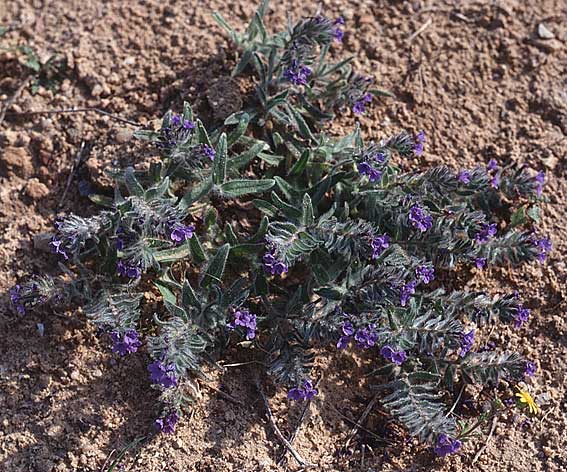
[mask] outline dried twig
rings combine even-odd
[[[359,429],[374,437],[377,440],[384,443],[389,445],[393,444],[392,441],[380,436],[368,429],[360,425],[359,424],[358,429]],[[357,425],[357,421],[349,417],[341,412],[335,407],[331,405],[334,411],[347,422],[353,425]]]
[[[364,422],[372,409],[378,400],[379,393],[376,393],[372,399],[369,403],[366,408],[353,427],[350,432],[346,442],[344,446],[345,450],[348,446],[357,433],[358,429],[362,428]]]
[[[299,419],[294,430],[290,436],[288,441],[291,445],[296,438],[308,412],[312,399],[310,399],[305,402]],[[286,451],[283,452],[277,461],[277,465],[280,466],[283,464],[286,458]],[[314,387],[317,388],[320,382],[322,377],[319,377],[316,382]]]
[[[474,457],[471,464],[474,465],[486,448],[493,435],[495,431],[498,418],[498,416],[497,415],[493,417],[489,434],[484,444],[477,453]]]
[[[276,423],[268,401],[259,382],[257,380],[256,385],[257,389],[263,401],[268,419],[273,429],[275,434],[282,444],[287,448],[299,465],[305,468],[312,467],[316,466],[313,464],[307,463],[284,436],[279,428]]]
[[[423,25],[410,36],[408,37],[407,42],[411,43],[414,39],[428,28],[432,23],[433,22],[431,16]]]
[[[10,98],[7,99],[5,103],[0,109],[0,126],[4,120],[7,111],[12,104],[18,99],[22,92],[27,86],[33,77],[31,75],[26,78]]]
[[[231,395],[212,385],[208,383],[204,382],[202,382],[203,385],[217,393],[224,399],[232,402],[236,404],[241,406],[245,406],[245,404],[241,401]]]
[[[107,116],[114,120],[118,121],[138,127],[142,126],[141,124],[121,117],[117,115],[112,114],[104,110],[94,107],[87,107],[83,108],[58,109],[52,110],[28,111],[6,113],[10,116],[28,115],[55,114],[75,113],[92,112]]]
[[[88,159],[90,152],[90,148],[85,141],[82,141],[78,152],[76,156],[69,174],[67,180],[66,185],[58,206],[60,207],[62,206],[71,184],[74,177],[81,165]]]

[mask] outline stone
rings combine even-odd
[[[42,183],[36,178],[30,178],[25,188],[25,191],[28,196],[35,200],[41,200],[49,195],[49,189],[46,185]]]
[[[0,168],[5,166],[9,173],[11,172],[22,177],[29,177],[34,171],[31,155],[26,148],[18,147],[10,147],[5,147],[4,151],[0,151],[0,164],[1,162]]]

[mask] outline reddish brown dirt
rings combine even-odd
[[[494,158],[502,164],[520,162],[546,170],[549,177],[541,229],[552,237],[555,248],[548,263],[515,270],[503,268],[476,275],[468,285],[498,293],[518,289],[534,313],[527,328],[483,333],[484,340],[519,351],[536,362],[539,370],[529,388],[542,404],[542,415],[521,427],[522,417],[512,415],[500,421],[488,446],[475,465],[470,463],[487,436],[466,444],[460,454],[442,461],[403,435],[375,409],[368,417],[365,429],[389,433],[394,445],[386,447],[369,434],[361,430],[350,443],[347,454],[339,454],[352,426],[342,417],[358,418],[372,397],[368,380],[359,381],[372,367],[372,360],[327,353],[318,367],[324,374],[318,396],[296,441],[297,451],[321,470],[566,471],[566,328],[567,180],[567,5],[564,0],[468,2],[373,1],[323,0],[324,12],[331,17],[341,14],[348,20],[343,52],[356,53],[358,69],[375,76],[380,84],[399,98],[380,100],[361,122],[365,136],[379,137],[402,129],[426,129],[428,140],[423,165],[446,163],[455,167],[468,166]],[[13,26],[0,45],[30,44],[44,56],[55,52],[68,58],[68,75],[56,94],[41,88],[35,96],[26,88],[9,112],[95,106],[142,123],[158,118],[166,108],[188,99],[203,113],[212,113],[205,99],[213,78],[228,73],[232,48],[210,16],[217,9],[239,28],[246,23],[256,6],[248,0],[183,2],[98,0],[0,0],[0,24]],[[147,434],[154,414],[154,394],[148,388],[143,356],[117,361],[110,354],[106,340],[100,339],[79,313],[54,314],[46,311],[15,318],[4,297],[0,304],[0,471],[100,471],[109,455],[115,456],[138,436]],[[129,138],[131,126],[92,113],[7,117],[0,130],[0,288],[2,292],[29,274],[54,270],[55,258],[33,247],[33,236],[50,228],[59,211],[83,211],[88,205],[73,183],[62,207],[58,206],[73,161],[82,139],[94,146],[85,171],[95,177],[115,159],[136,161]],[[133,471],[188,471],[275,470],[279,445],[264,417],[262,405],[250,381],[250,370],[233,368],[221,379],[212,374],[211,382],[245,403],[237,406],[202,384],[201,399],[173,437],[156,437],[124,458],[125,469]],[[0,100],[4,103],[25,79],[25,70],[15,62],[13,53],[0,52]],[[316,12],[316,2],[275,1],[268,14],[268,26],[282,25],[287,17]],[[288,405],[280,392],[269,399],[281,428],[288,433],[297,419],[299,407]],[[537,28],[542,21],[556,38],[539,40]],[[40,337],[36,323],[44,323],[45,333]],[[346,117],[340,125],[351,126],[352,118]],[[290,457],[289,469],[297,469]]]

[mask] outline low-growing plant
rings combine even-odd
[[[304,401],[318,394],[311,374],[316,357],[326,347],[348,351],[367,350],[377,369],[371,374],[384,392],[381,404],[415,436],[433,445],[440,456],[455,452],[477,426],[460,422],[450,402],[466,385],[496,386],[501,379],[518,379],[533,374],[533,365],[514,352],[479,349],[474,330],[486,324],[512,323],[519,328],[530,316],[517,294],[493,295],[462,290],[455,274],[497,265],[544,260],[552,245],[532,229],[545,176],[524,168],[500,167],[494,162],[459,172],[443,165],[419,171],[403,171],[406,162],[415,160],[424,152],[425,134],[400,132],[388,138],[364,142],[358,126],[349,135],[333,139],[323,132],[324,123],[342,111],[360,113],[370,101],[372,79],[362,79],[350,70],[349,59],[327,64],[332,42],[342,39],[344,22],[317,16],[298,21],[284,32],[269,37],[262,21],[268,4],[264,0],[244,34],[237,33],[216,13],[241,54],[233,73],[253,82],[255,90],[242,111],[206,128],[187,103],[180,114],[167,113],[159,129],[137,132],[161,157],[146,169],[111,170],[116,183],[114,196],[90,195],[103,209],[91,217],[69,215],[58,221],[51,245],[60,259],[61,276],[44,276],[14,287],[10,295],[18,313],[43,303],[82,306],[85,315],[110,336],[113,351],[121,356],[146,348],[151,360],[148,365],[150,383],[159,391],[163,407],[156,424],[159,430],[172,433],[193,390],[189,387],[206,362],[212,365],[231,347],[239,346],[281,386],[287,389],[289,400]]]

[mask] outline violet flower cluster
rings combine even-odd
[[[296,401],[301,401],[310,400],[318,394],[318,389],[314,387],[311,380],[305,379],[300,387],[295,387],[289,390],[287,396],[288,399]]]
[[[113,343],[112,351],[120,355],[120,356],[124,356],[130,353],[135,353],[141,347],[142,343],[136,330],[134,329],[129,329],[122,333],[115,331],[111,333],[111,337],[114,344]]]
[[[161,362],[161,361],[157,360],[148,365],[148,370],[150,374],[150,381],[155,384],[159,385],[167,389],[177,386],[178,381],[176,373],[175,365],[171,363],[166,365]]]
[[[234,312],[234,320],[227,324],[227,327],[232,330],[236,329],[239,326],[246,330],[246,339],[251,340],[256,337],[257,322],[257,318],[255,314],[251,314],[248,309],[240,308]]]

